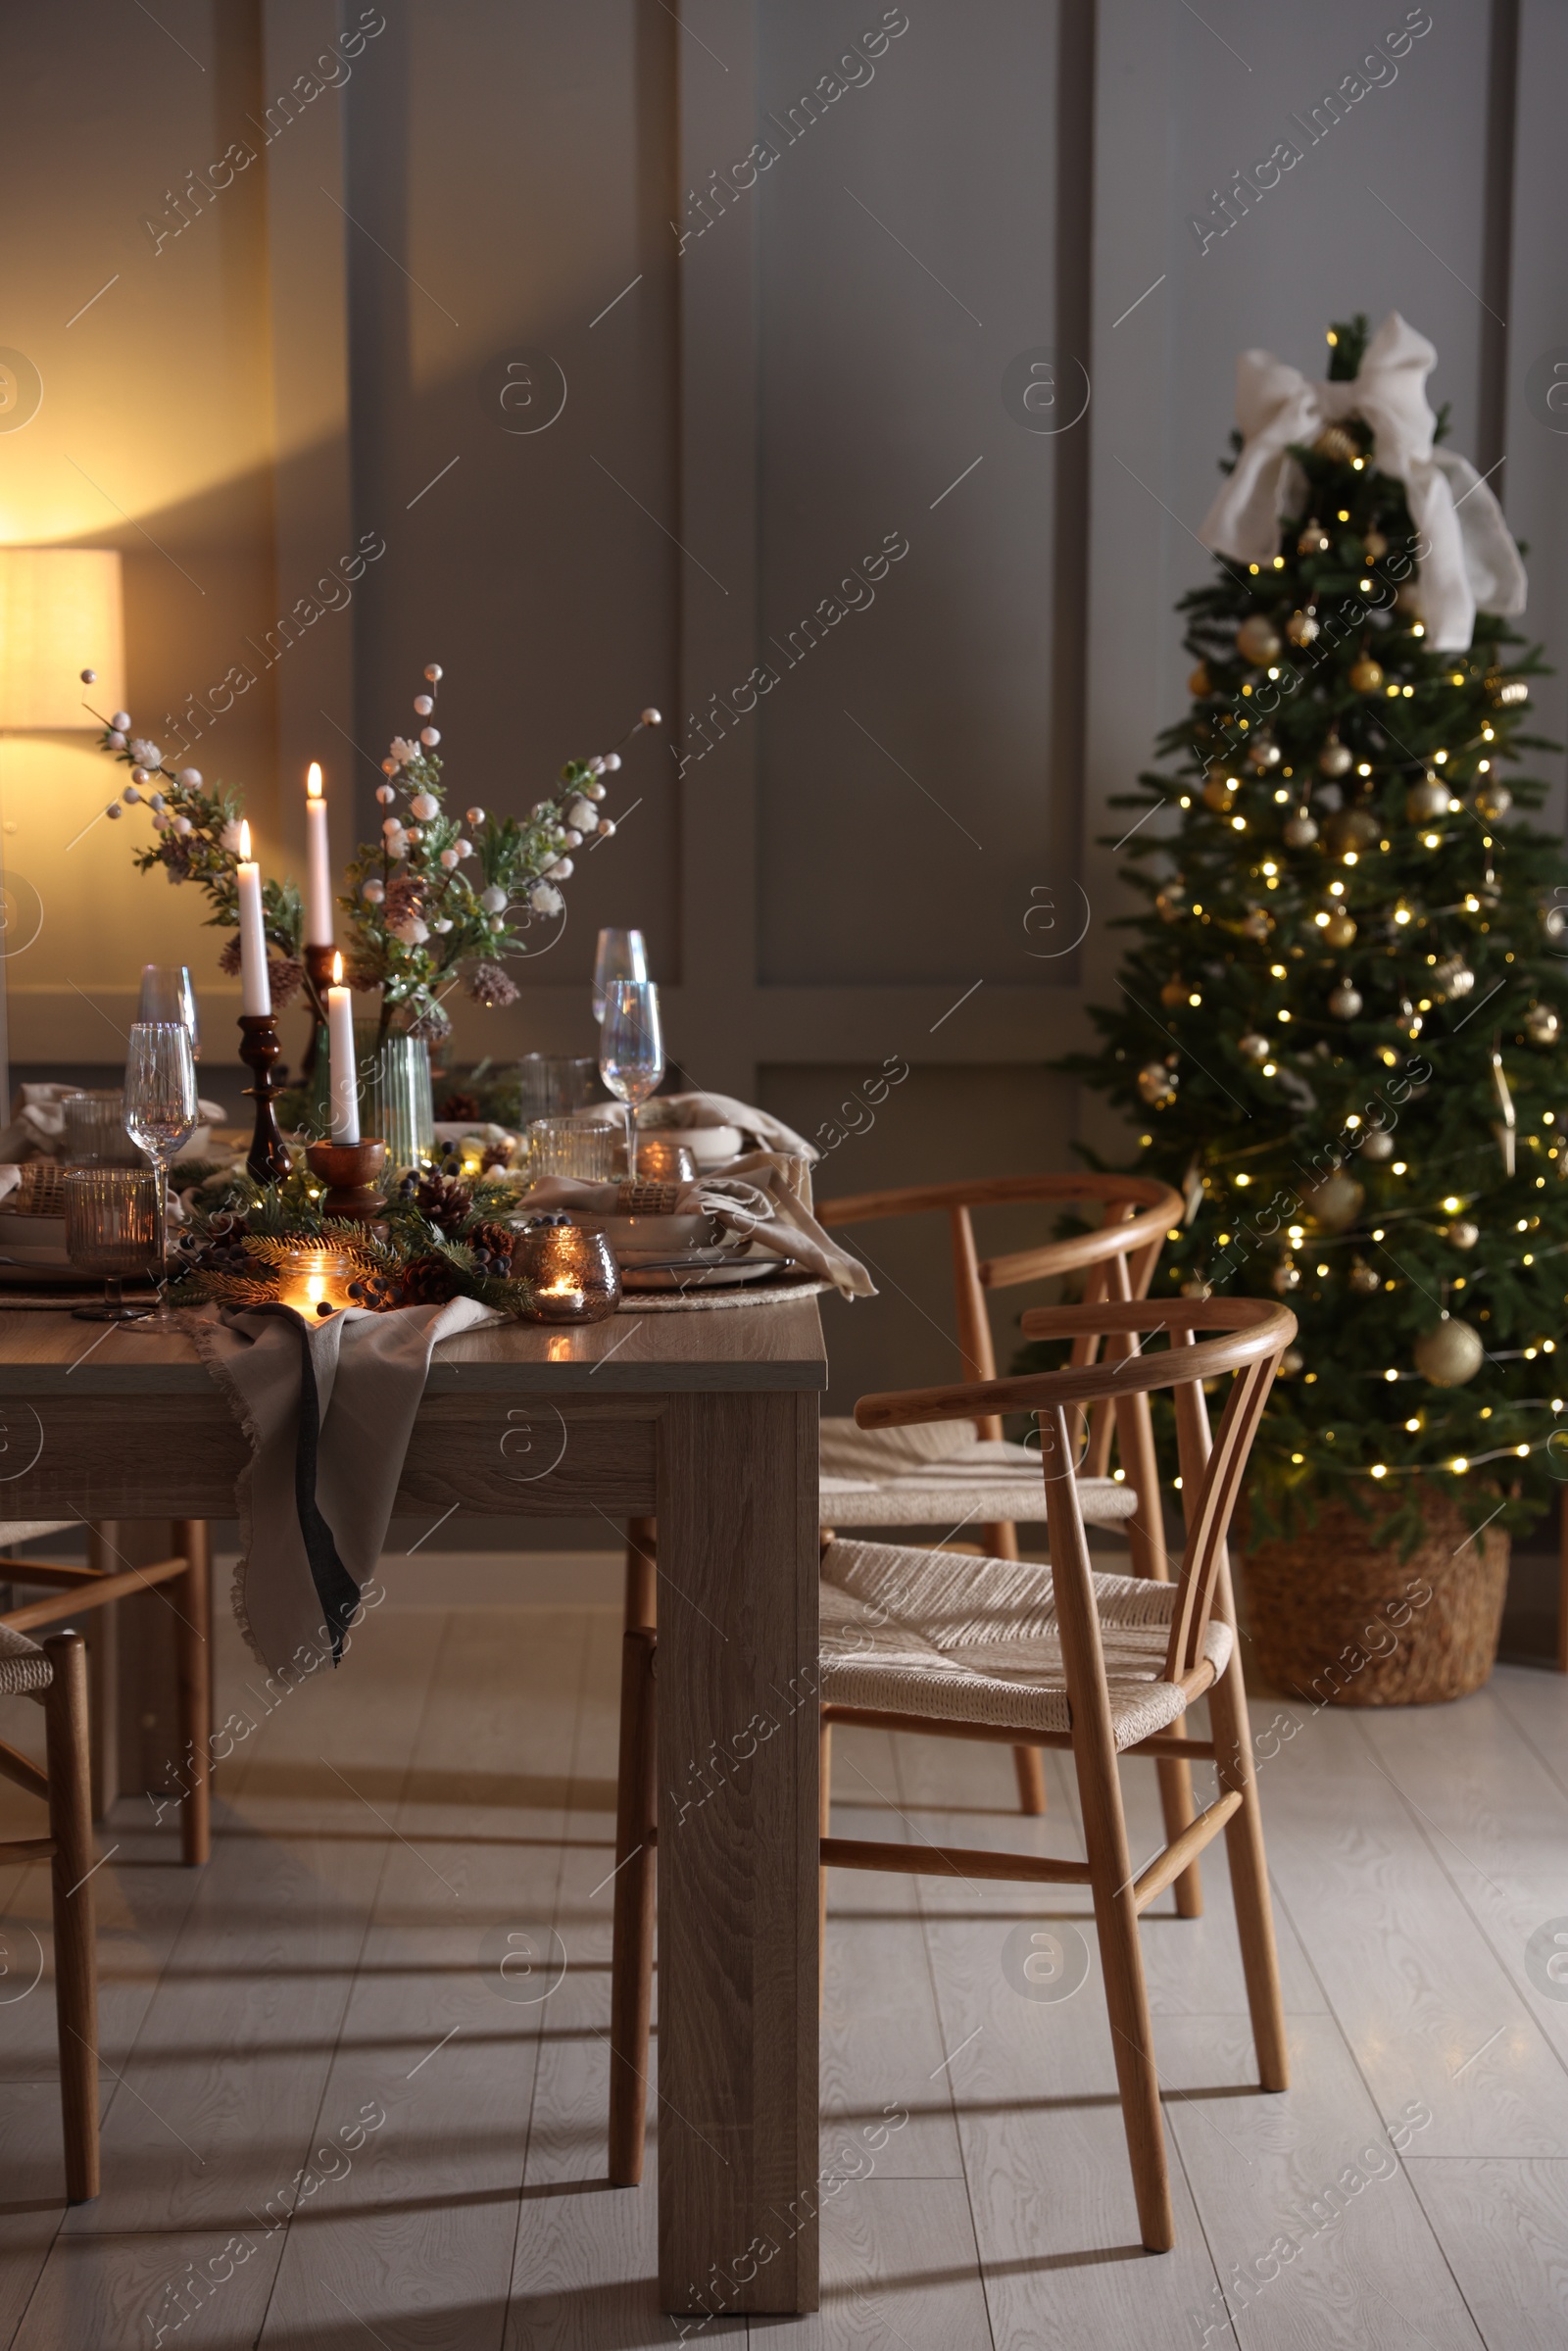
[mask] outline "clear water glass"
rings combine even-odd
[[[147,1277],[162,1260],[163,1190],[157,1175],[143,1168],[96,1166],[68,1170],[64,1180],[67,1252],[74,1266],[105,1278],[104,1303],[74,1308],[77,1318],[114,1321],[146,1320],[148,1308],[123,1304],[122,1284],[126,1278]]]
[[[196,1002],[190,971],[186,966],[160,966],[149,963],[142,970],[137,1019],[141,1023],[182,1022],[190,1032],[193,1057],[200,1059],[200,1044]]]
[[[64,1118],[63,1158],[67,1167],[122,1166],[140,1167],[141,1157],[124,1127],[124,1097],[122,1089],[81,1091],[64,1096],[61,1106]]]
[[[556,1174],[587,1181],[609,1181],[615,1174],[614,1160],[620,1143],[614,1126],[565,1117],[550,1117],[533,1121],[527,1131],[529,1150],[527,1171],[530,1178]]]
[[[646,982],[649,976],[646,949],[642,933],[636,929],[602,928],[598,934],[593,982],[593,1010],[596,1023],[603,1023],[608,990],[612,983],[623,980]]]
[[[199,1118],[191,1033],[183,1021],[137,1022],[131,1027],[124,1092],[124,1121],[127,1133],[150,1161],[160,1184],[160,1201],[167,1187],[169,1164],[193,1132]],[[167,1278],[167,1224],[162,1215],[159,1220],[157,1267],[161,1289]],[[157,1320],[170,1321],[167,1303],[161,1302]]]
[[[609,1093],[626,1104],[627,1179],[637,1180],[636,1106],[654,1093],[664,1074],[665,1062],[657,984],[644,980],[614,980],[607,986],[600,1043],[600,1073]]]
[[[596,1065],[592,1056],[564,1056],[531,1053],[521,1057],[516,1065],[519,1096],[518,1125],[525,1129],[537,1119],[562,1116],[589,1102]]]

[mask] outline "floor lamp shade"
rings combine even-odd
[[[125,687],[121,562],[119,551],[42,547],[4,547],[0,549],[0,729],[14,732],[95,731],[98,722],[83,706],[84,697],[105,715],[122,707]],[[97,672],[96,684],[84,687],[79,673],[89,667]]]

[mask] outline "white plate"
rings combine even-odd
[[[584,1225],[602,1231],[618,1257],[627,1253],[650,1252],[667,1256],[714,1245],[715,1221],[701,1213],[670,1215],[614,1215],[582,1210],[576,1219]]]
[[[725,1287],[760,1280],[786,1269],[787,1261],[765,1250],[759,1256],[748,1256],[723,1262],[665,1268],[658,1266],[622,1266],[623,1291],[676,1291]]]

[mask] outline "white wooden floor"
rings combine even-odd
[[[44,1873],[0,1870],[0,2343],[37,2351],[173,2344],[183,2351],[632,2351],[680,2339],[655,2303],[655,2194],[606,2185],[604,2145],[616,1617],[603,1607],[387,1608],[372,1617],[342,1671],[261,1719],[222,1770],[215,1859],[204,1873],[180,1870],[173,1815],[154,1829],[146,1802],[117,1807],[100,1874],[105,2192],[92,2207],[63,2207]],[[1146,1923],[1180,2241],[1164,2258],[1138,2246],[1097,1962],[1069,1999],[1025,1997],[1021,1944],[1084,1906],[1016,1889],[857,1875],[834,1880],[823,2040],[824,2299],[817,2317],[751,2323],[756,2343],[973,2351],[1044,2345],[1559,2351],[1568,2340],[1568,1996],[1526,1952],[1539,1928],[1568,1916],[1568,1682],[1512,1667],[1462,1707],[1383,1715],[1254,1705],[1297,2087],[1281,2098],[1257,2094],[1220,1846],[1206,1860],[1207,1917]],[[1049,1823],[1017,1822],[1005,1751],[852,1735],[839,1738],[838,1826],[888,1837],[1077,1842],[1070,1778],[1053,1758]],[[259,1718],[258,1678],[223,1619],[222,1711]],[[1155,1843],[1152,1774],[1130,1767],[1136,1845]],[[498,1961],[511,1935],[525,1970],[503,1998]],[[718,2320],[686,2340],[745,2337],[747,2323]],[[33,1824],[26,1798],[7,1796],[5,1822]]]

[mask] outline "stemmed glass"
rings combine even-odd
[[[602,928],[598,934],[593,984],[593,1010],[596,1023],[603,1023],[608,993],[612,983],[622,980],[647,982],[649,975],[645,942],[639,929]]]
[[[189,968],[184,966],[160,966],[149,963],[143,967],[136,1020],[145,1023],[183,1023],[189,1031],[193,1057],[200,1059],[200,1045],[196,1002]]]
[[[610,1093],[627,1105],[627,1177],[635,1181],[637,1165],[636,1106],[654,1093],[664,1072],[665,1063],[657,984],[644,980],[612,980],[607,984],[601,1029],[599,1070]]]
[[[174,1155],[195,1130],[199,1113],[191,1032],[183,1021],[137,1021],[131,1028],[124,1088],[124,1123],[127,1132],[152,1164],[159,1190],[157,1263],[160,1302],[154,1321],[167,1326],[172,1319],[167,1306],[168,1248],[166,1201],[169,1167]]]

